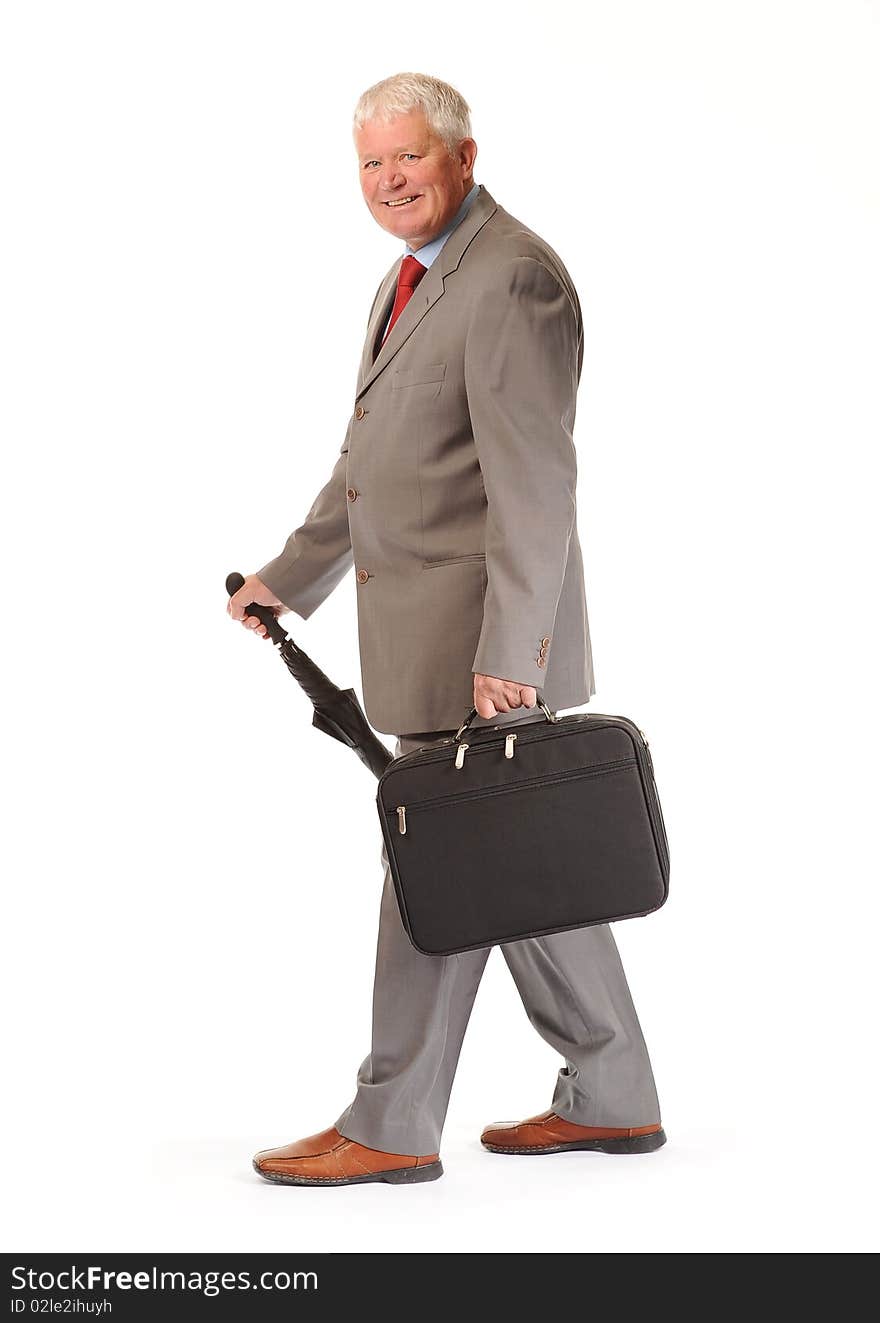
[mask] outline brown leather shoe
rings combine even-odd
[[[667,1140],[660,1123],[641,1127],[619,1128],[593,1127],[579,1125],[566,1120],[549,1110],[541,1114],[518,1123],[497,1124],[486,1127],[481,1136],[482,1145],[491,1152],[509,1154],[540,1154],[579,1150],[596,1150],[609,1153],[648,1153],[660,1148]]]
[[[262,1150],[252,1159],[255,1170],[268,1181],[295,1185],[332,1186],[382,1181],[393,1184],[408,1184],[434,1180],[443,1175],[438,1153],[427,1156],[412,1156],[389,1153],[365,1147],[347,1138],[332,1127],[324,1131],[279,1148]]]

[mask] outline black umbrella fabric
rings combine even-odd
[[[246,609],[246,614],[257,617],[266,628],[268,634],[288,669],[308,696],[314,708],[312,725],[351,748],[378,779],[395,757],[372,730],[353,689],[342,690],[330,680],[311,659],[285,632],[272,609],[252,602]],[[236,572],[226,578],[226,589],[230,597],[244,585],[244,577]]]

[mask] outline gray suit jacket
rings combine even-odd
[[[581,553],[576,524],[576,454],[572,436],[583,353],[582,316],[576,291],[560,258],[539,236],[501,208],[484,187],[418,285],[374,361],[374,346],[394,299],[400,259],[389,269],[373,301],[349,426],[330,478],[279,555],[256,573],[280,600],[306,620],[355,566],[363,698],[367,717],[377,731],[397,734],[455,728],[473,705],[473,673],[478,672],[538,687],[552,710],[581,705],[595,692]]]

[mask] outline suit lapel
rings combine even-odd
[[[399,271],[402,263],[402,257],[395,264],[385,277],[377,297],[373,313],[369,323],[363,349],[359,379],[359,388],[363,386],[365,379],[373,364],[373,350],[378,338],[390,315],[395,295]]]
[[[385,368],[433,306],[443,296],[446,279],[458,266],[469,244],[497,208],[496,202],[482,184],[479,194],[463,219],[445,242],[438,257],[427,270],[398,318],[374,361],[372,357],[373,347],[390,314],[393,304],[402,257],[395,264],[387,275],[376,304],[376,309],[369,326],[361,364],[361,382],[357,394],[358,399]]]

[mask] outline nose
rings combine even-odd
[[[401,171],[397,170],[388,174],[380,180],[381,192],[386,195],[399,190],[401,185],[405,182],[405,177]]]

